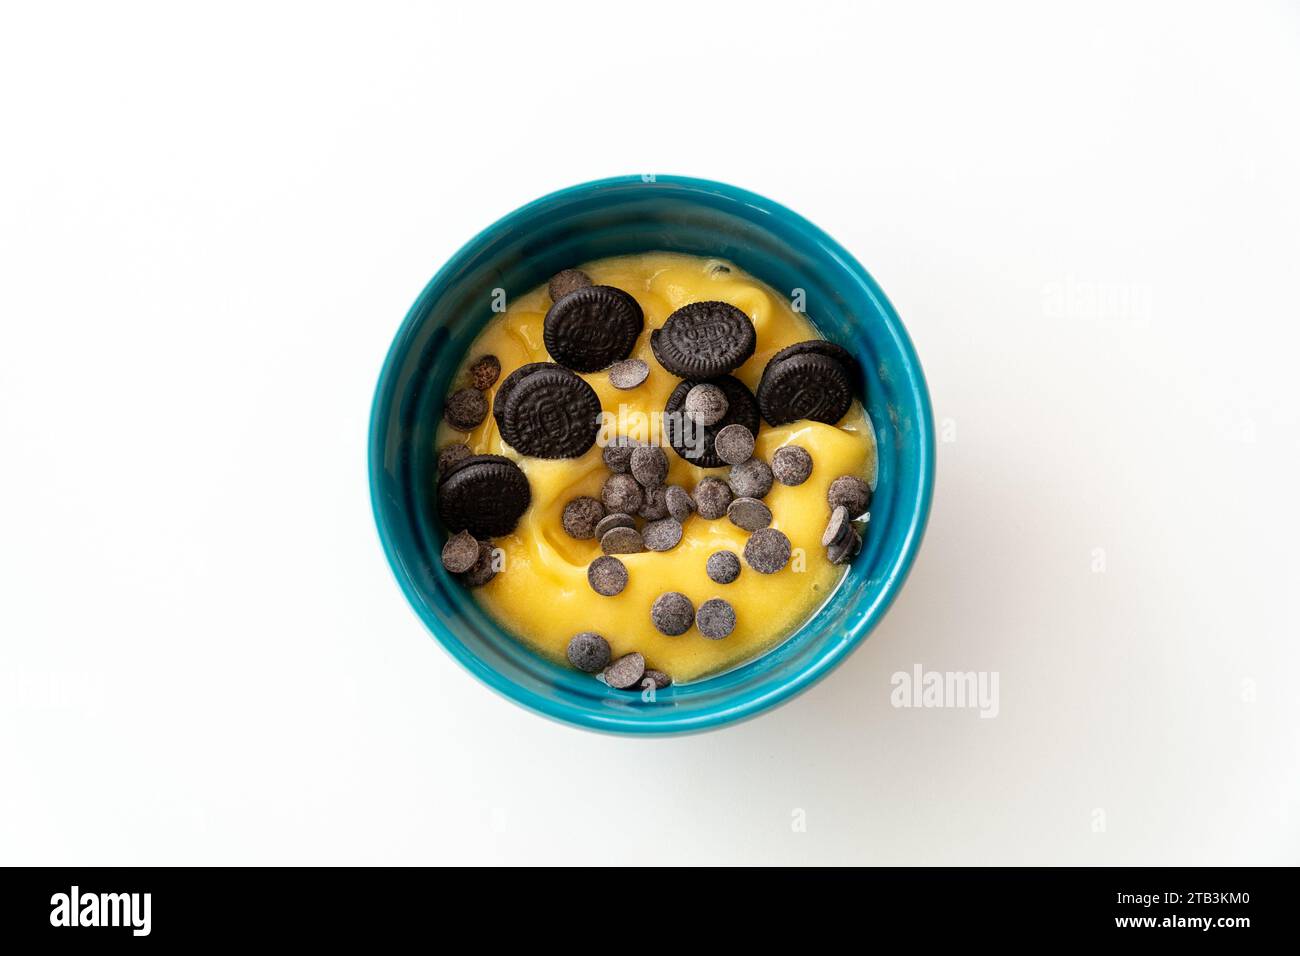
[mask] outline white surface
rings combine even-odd
[[[1072,9],[777,4],[740,13],[664,3],[559,9],[271,6],[10,9],[0,16],[0,323],[0,441],[5,463],[0,520],[0,863],[479,862],[1300,863],[1298,728],[1296,270],[1300,255],[1300,16],[1294,6],[1077,5]],[[442,261],[495,217],[555,187],[625,172],[684,172],[751,187],[804,213],[852,249],[889,293],[919,347],[944,435],[931,529],[910,582],[885,622],[856,655],[808,695],[751,723],[702,737],[649,741],[606,738],[551,724],[500,700],[458,669],[425,633],[390,577],[372,525],[365,473],[366,418],[380,363],[406,308]],[[889,677],[915,666],[999,673],[1000,714],[893,708]]]

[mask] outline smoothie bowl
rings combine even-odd
[[[405,319],[382,370],[372,415],[369,448],[372,501],[383,547],[405,595],[434,635],[460,663],[503,696],[549,717],[584,727],[626,733],[675,733],[709,729],[762,712],[812,685],[860,644],[897,594],[920,544],[933,484],[933,424],[924,378],[905,331],[881,290],[847,252],[806,220],[760,196],[715,182],[663,176],[618,178],[585,184],[536,200],[474,237],[430,282]]]

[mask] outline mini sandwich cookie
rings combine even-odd
[[[599,398],[589,384],[568,369],[554,363],[528,363],[507,376],[498,389],[494,401],[493,413],[503,440],[522,454],[532,457],[554,459],[579,457],[593,445],[598,435],[601,410]]]
[[[516,464],[508,458],[494,455],[471,455],[448,468],[440,477],[438,488],[438,504],[439,516],[448,529],[454,532],[465,531],[476,538],[494,537],[511,533],[531,501],[531,491],[526,477]]]
[[[661,328],[651,333],[651,348],[662,367],[678,377],[693,379],[708,379],[723,375],[741,366],[755,352],[756,336],[753,324],[747,315],[735,306],[719,301],[690,303],[672,313]]]
[[[764,419],[771,425],[775,426],[805,419],[834,425],[847,413],[855,396],[861,394],[862,374],[856,361],[844,348],[824,340],[810,340],[789,346],[777,352],[764,369],[757,391],[757,401]]]
[[[688,380],[679,383],[665,403],[664,429],[670,445],[679,456],[692,464],[705,468],[719,467],[727,463],[715,447],[719,434],[732,425],[741,425],[751,436],[757,434],[760,424],[759,407],[752,393],[739,379],[726,375],[703,382]],[[725,401],[725,410],[721,417],[712,419],[712,424],[705,425],[687,413],[687,399],[694,389],[703,384],[713,385]]]
[[[631,295],[611,286],[588,285],[574,288],[554,303],[544,318],[543,339],[548,353],[559,363],[577,372],[594,372],[604,369],[629,356],[643,328],[644,319],[641,307]]]

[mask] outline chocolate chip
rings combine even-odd
[[[594,591],[603,596],[614,596],[623,591],[628,582],[628,572],[626,566],[616,557],[605,555],[594,559],[588,567],[587,574],[589,584]]]
[[[861,478],[846,475],[836,478],[829,487],[827,498],[832,508],[843,505],[848,511],[850,518],[858,518],[869,509],[872,498],[871,487]]]
[[[849,409],[854,395],[849,372],[836,360],[820,354],[805,353],[769,363],[760,381],[758,393],[758,403],[764,419],[774,426],[805,419],[831,424],[837,423]]]
[[[726,396],[718,386],[712,384],[705,383],[693,386],[687,393],[683,405],[683,412],[696,423],[706,426],[714,425],[725,416],[728,406]]]
[[[755,445],[754,433],[743,424],[731,424],[720,430],[715,437],[714,446],[717,458],[728,464],[737,465],[749,460],[752,456]]]
[[[616,527],[609,530],[602,536],[600,541],[602,550],[605,554],[629,554],[640,553],[645,550],[641,534],[633,528]]]
[[[495,565],[495,550],[490,544],[480,541],[478,557],[471,568],[458,576],[465,585],[472,588],[483,586],[493,579],[497,573]]]
[[[445,472],[451,467],[469,457],[472,453],[468,445],[461,443],[452,443],[443,447],[438,454],[437,469],[440,474]]]
[[[651,619],[654,627],[663,634],[669,636],[677,636],[685,633],[691,627],[695,614],[694,608],[689,599],[679,592],[667,592],[657,597],[652,606]]]
[[[604,672],[605,680],[608,686],[618,689],[625,689],[637,686],[645,671],[645,661],[642,654],[634,652],[622,657],[612,663]]]
[[[627,358],[641,333],[644,323],[641,307],[631,295],[614,287],[593,285],[574,290],[554,302],[543,321],[543,341],[550,356],[564,366],[579,372],[592,372],[607,368],[614,362]]]
[[[594,530],[594,537],[598,540],[603,539],[604,534],[614,528],[636,528],[635,518],[628,514],[615,512],[607,515],[598,522]]]
[[[668,460],[662,449],[654,446],[641,446],[633,449],[630,460],[630,471],[632,475],[643,488],[655,488],[662,484],[668,473]]]
[[[709,273],[714,276],[730,274],[732,270],[726,264],[720,263],[713,263],[708,266]]]
[[[689,494],[679,486],[674,485],[666,487],[665,496],[665,502],[670,516],[680,523],[684,523],[695,510],[695,506]]]
[[[731,376],[724,376],[707,382],[721,389],[727,401],[727,411],[722,419],[710,426],[702,426],[687,417],[684,411],[685,400],[690,391],[702,382],[688,380],[678,384],[665,403],[664,431],[669,443],[679,456],[700,467],[707,468],[721,467],[725,462],[717,454],[715,444],[717,435],[729,425],[741,424],[753,434],[757,433],[761,420],[754,396],[743,382]]]
[[[581,496],[572,500],[565,506],[562,516],[562,525],[566,533],[577,540],[586,540],[595,537],[597,525],[605,515],[605,510],[601,502],[588,496]]]
[[[742,529],[752,532],[768,526],[772,520],[772,512],[762,501],[749,497],[738,497],[732,501],[728,508],[727,515],[731,522]]]
[[[621,474],[626,473],[630,470],[630,459],[632,451],[642,443],[624,436],[618,436],[605,446],[602,452],[603,462],[613,472]]]
[[[673,549],[681,541],[683,532],[682,525],[673,518],[669,517],[651,522],[641,531],[645,546],[649,550],[655,552],[665,552]]]
[[[703,602],[696,615],[696,625],[704,637],[713,640],[725,638],[734,630],[736,619],[735,611],[729,603],[719,598],[713,598]]]
[[[611,649],[607,641],[600,635],[594,632],[582,632],[572,637],[566,648],[566,656],[571,666],[588,673],[598,673],[610,663]]]
[[[769,466],[762,459],[752,458],[747,461],[733,466],[728,477],[728,482],[734,494],[739,497],[763,498],[770,490],[773,479],[773,474]]]
[[[850,518],[846,507],[842,505],[835,507],[821,540],[822,547],[829,547],[841,542],[851,528]]]
[[[834,360],[841,365],[848,375],[854,395],[860,396],[864,393],[862,372],[859,363],[845,348],[827,340],[817,339],[796,343],[780,350],[770,358],[764,370],[764,376],[768,369],[785,359],[796,355],[809,354],[821,355]]]
[[[665,518],[669,515],[665,486],[660,485],[644,491],[644,499],[641,507],[638,511],[638,515],[648,520],[654,521]]]
[[[490,388],[497,380],[501,371],[501,365],[499,360],[495,355],[487,354],[477,359],[469,369],[473,387],[481,391]]]
[[[553,301],[557,301],[569,293],[592,285],[592,280],[582,270],[566,269],[556,274],[548,283],[548,291]]]
[[[527,478],[514,462],[504,457],[492,455],[471,455],[444,471],[438,484],[438,511],[443,522],[450,531],[466,530],[479,539],[509,534],[530,503],[531,494]]]
[[[741,366],[755,351],[756,335],[753,323],[745,313],[731,304],[715,301],[689,303],[672,313],[661,328],[651,333],[651,347],[659,363],[668,371],[683,378],[694,379],[712,378],[729,372]]]
[[[859,533],[849,524],[847,532],[840,541],[830,546],[827,551],[828,560],[833,564],[837,565],[846,563],[860,551],[862,542]]]
[[[694,498],[699,516],[707,520],[715,520],[723,517],[733,497],[731,489],[727,483],[716,477],[706,477],[697,484],[694,494]]]
[[[647,668],[644,672],[641,682],[643,689],[646,685],[646,681],[650,681],[655,689],[663,689],[671,685],[672,681],[671,676],[662,671]]]
[[[465,531],[461,531],[449,538],[442,549],[441,560],[444,567],[447,571],[454,573],[462,573],[468,571],[478,560],[480,551],[479,543],[472,535]]]
[[[744,559],[749,566],[760,573],[768,574],[777,573],[785,567],[791,555],[791,544],[787,536],[779,530],[768,527],[755,532],[750,536],[744,548]]]
[[[639,510],[644,500],[642,488],[630,474],[613,474],[605,481],[601,493],[601,500],[609,513],[619,513],[632,514]]]
[[[642,384],[647,378],[649,373],[649,365],[642,359],[628,359],[616,363],[610,367],[608,375],[611,384],[617,389],[626,390],[635,388]]]
[[[732,551],[720,550],[710,555],[706,563],[706,571],[710,579],[717,583],[726,584],[733,582],[739,576],[741,569],[739,558]]]
[[[772,458],[771,469],[775,478],[784,485],[791,486],[800,485],[809,478],[812,472],[813,462],[811,455],[802,447],[795,445],[788,445],[777,449]]]
[[[601,409],[599,398],[590,385],[574,373],[557,365],[537,369],[516,382],[503,398],[504,387],[498,390],[496,401],[502,408],[501,434],[504,440],[523,455],[552,459],[579,457],[591,447],[599,433]]]
[[[483,393],[473,388],[462,388],[453,393],[447,400],[444,410],[444,417],[451,426],[460,431],[468,432],[478,426],[486,417],[488,410],[488,402]]]

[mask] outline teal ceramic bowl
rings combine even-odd
[[[895,311],[867,271],[842,247],[806,219],[763,197],[722,183],[673,176],[631,176],[586,183],[545,196],[511,213],[472,239],[432,278],[403,321],[381,371],[370,422],[369,463],[372,503],[383,549],[404,594],[436,639],[472,674],[505,697],[546,717],[586,728],[628,734],[665,734],[707,730],[757,715],[809,688],[846,658],[871,631],[899,592],[920,545],[930,506],[935,471],[932,410],[919,361]],[[660,690],[652,702],[545,659],[523,646],[493,621],[440,565],[444,535],[434,512],[435,436],[450,380],[474,338],[490,319],[493,289],[521,295],[564,268],[599,258],[657,250],[728,259],[779,290],[805,289],[808,315],[825,336],[854,352],[866,373],[864,402],[875,425],[879,456],[878,479],[865,545],[841,586],[811,620],[777,647],[734,670],[701,681]]]

